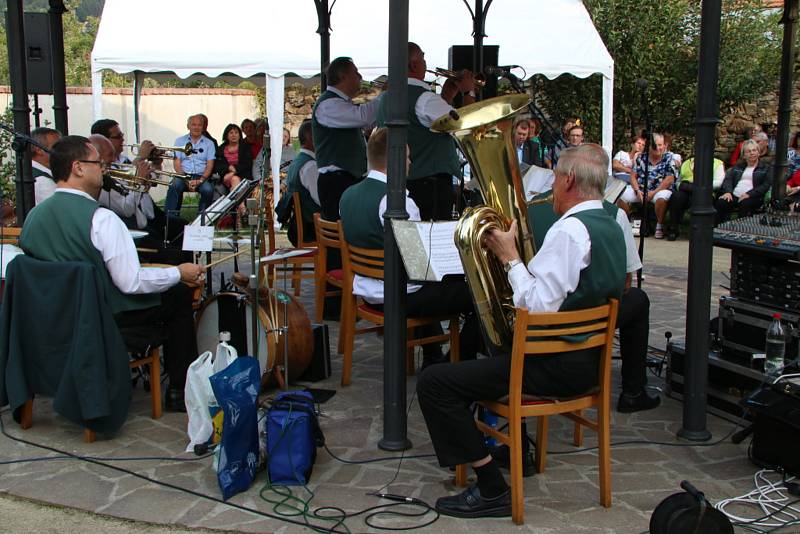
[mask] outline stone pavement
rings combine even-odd
[[[682,405],[666,397],[659,409],[630,415],[612,413],[612,476],[613,506],[607,510],[598,505],[597,458],[594,451],[574,452],[569,426],[557,418],[552,419],[548,470],[525,480],[526,525],[515,527],[510,519],[464,520],[442,517],[422,532],[640,533],[647,530],[651,511],[663,498],[677,491],[680,481],[687,478],[713,501],[750,491],[756,468],[747,461],[746,444],[734,445],[725,439],[735,428],[731,422],[712,416],[707,419],[714,441],[700,446],[689,446],[675,437],[680,426]],[[13,519],[0,519],[0,532],[50,532],[73,532],[69,521],[84,521],[84,531],[109,532],[168,532],[191,528],[247,532],[299,532],[306,529],[178,490],[167,488],[101,465],[64,459],[0,465],[0,494],[88,511],[92,514],[59,510],[44,505],[0,497],[0,516]],[[23,433],[7,412],[1,417],[9,434],[78,454],[107,459],[109,464],[169,484],[218,498],[220,493],[209,459],[180,462],[193,456],[184,453],[186,415],[167,413],[158,421],[149,419],[148,394],[137,388],[128,421],[117,436],[84,445],[80,429],[54,415],[49,399],[36,399],[33,428]],[[454,490],[451,472],[438,466],[414,394],[415,378],[410,376],[407,386],[409,403],[408,434],[414,446],[403,458],[363,464],[345,464],[320,449],[309,489],[315,493],[310,507],[335,506],[352,513],[382,503],[367,493],[386,487],[388,492],[416,497],[430,503]],[[335,396],[323,405],[321,424],[332,454],[351,461],[399,456],[378,450],[376,445],[382,434],[382,340],[375,336],[360,336],[356,343],[352,385],[340,388],[340,356],[333,354],[333,376],[311,386],[338,390]],[[665,348],[664,332],[670,330],[678,339],[683,335],[685,318],[687,241],[671,243],[648,239],[644,287],[651,298],[651,344],[658,349]],[[0,461],[51,456],[49,452],[0,436]],[[273,507],[258,496],[267,479],[263,471],[249,491],[231,498],[231,503],[273,515]],[[712,311],[726,281],[727,252],[716,250]],[[378,524],[394,526],[421,524],[425,518],[376,518]],[[356,516],[346,522],[352,532],[376,532]],[[304,282],[302,299],[311,312],[312,284]],[[338,325],[330,322],[332,350],[335,354]],[[586,432],[585,447],[597,443],[592,432]],[[651,376],[651,386],[663,387],[663,378]],[[104,516],[136,521],[132,523],[106,520]],[[168,460],[131,460],[143,457],[164,457]],[[164,529],[141,522],[166,524]],[[618,381],[617,361],[613,380]]]

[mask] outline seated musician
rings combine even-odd
[[[34,184],[35,202],[37,205],[53,194],[56,186],[50,170],[49,156],[49,152],[42,149],[34,145],[30,145],[32,170],[32,176],[35,180]],[[31,137],[39,144],[49,150],[56,141],[61,137],[61,133],[57,130],[45,127],[41,127],[34,129],[31,133]]]
[[[515,305],[536,312],[553,312],[587,308],[604,304],[610,298],[620,298],[625,284],[625,242],[620,228],[603,208],[602,201],[607,171],[592,154],[592,148],[582,146],[562,150],[555,172],[556,176],[553,186],[554,210],[561,217],[547,233],[542,247],[527,266],[521,262],[515,243],[516,224],[509,232],[491,231],[485,244],[506,267]],[[499,355],[491,358],[433,366],[423,371],[418,381],[417,390],[420,404],[440,465],[447,466],[470,463],[476,472],[477,482],[460,494],[437,499],[436,508],[439,513],[459,517],[499,517],[511,515],[510,491],[497,463],[489,453],[483,437],[474,422],[471,403],[481,399],[498,399],[508,393],[511,356]],[[522,381],[524,393],[552,396],[571,396],[584,393],[596,385],[598,374],[598,348],[526,359]]]
[[[301,214],[293,213],[289,226],[287,234],[290,241],[294,246],[302,246],[297,240],[297,232],[294,220],[300,215],[302,219],[304,240],[312,242],[315,231],[313,215],[321,211],[317,187],[318,173],[314,150],[311,120],[306,120],[299,126],[298,135],[301,145],[300,151],[293,160],[287,171],[286,186],[287,190],[276,211],[283,205],[283,209],[288,213],[292,200],[292,195],[296,192],[300,194]],[[281,213],[278,213],[278,219],[281,220]]]
[[[152,252],[141,253],[139,258],[149,262],[175,264],[191,260],[191,254],[183,254],[180,250],[166,247],[164,243],[166,234],[170,240],[175,238],[181,233],[186,222],[172,216],[167,223],[166,214],[154,202],[149,193],[149,185],[141,191],[133,191],[123,194],[112,188],[103,188],[98,199],[100,205],[114,212],[125,224],[129,229],[145,231],[148,235],[137,240],[138,247]],[[101,134],[91,134],[89,140],[98,151],[107,171],[117,160],[112,143]],[[154,168],[147,158],[154,146],[150,141],[144,141],[140,146],[140,153],[133,163],[136,177],[147,179]]]
[[[163,326],[167,337],[164,347],[165,366],[170,379],[165,405],[169,410],[184,411],[183,393],[188,366],[198,354],[193,322],[191,287],[202,284],[204,277],[202,266],[189,263],[167,268],[144,268],[140,265],[133,240],[123,222],[112,212],[97,204],[103,182],[103,162],[98,151],[84,136],[65,136],[52,147],[51,168],[58,187],[53,196],[35,207],[26,218],[20,239],[20,246],[29,256],[46,261],[84,261],[92,264],[97,268],[98,278],[118,326],[128,329]]]
[[[387,129],[379,128],[371,134],[367,147],[367,154],[369,171],[365,179],[345,191],[340,202],[340,212],[345,240],[353,246],[374,249],[384,249],[384,214],[387,208]],[[474,359],[482,344],[481,335],[470,294],[463,276],[446,276],[441,282],[411,283],[407,284],[407,317],[422,317],[461,313],[467,316],[461,331],[459,354],[461,360]],[[384,301],[384,282],[380,280],[356,276],[353,285],[353,294],[361,297],[371,306],[380,308]],[[423,368],[442,361],[441,349],[436,345],[423,345]],[[420,221],[419,211],[414,201],[406,194],[406,210],[411,221]],[[441,334],[441,327],[433,327],[430,331],[417,332],[417,337]]]

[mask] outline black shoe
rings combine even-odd
[[[658,407],[660,404],[661,399],[657,396],[650,396],[643,388],[638,395],[634,395],[627,393],[622,393],[618,400],[617,407],[617,411],[621,413],[630,413],[652,409]]]
[[[491,456],[498,464],[502,469],[510,470],[510,448],[506,445],[498,445],[491,450]],[[529,450],[524,450],[522,459],[523,461],[523,468],[522,472],[524,478],[532,476],[536,473],[535,464],[533,453]]]
[[[476,483],[466,489],[461,494],[439,498],[436,502],[435,509],[443,515],[466,518],[495,517],[507,517],[511,515],[511,493],[510,488],[497,497],[489,499],[482,497]]]
[[[675,232],[672,231],[668,233],[667,238],[668,241],[676,241],[678,234]]]
[[[184,397],[184,390],[169,388],[167,391],[165,401],[165,407],[167,411],[174,412],[186,412],[186,409]]]

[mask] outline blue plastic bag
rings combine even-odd
[[[219,484],[224,500],[249,488],[255,477],[259,458],[259,446],[257,412],[257,399],[260,386],[260,371],[258,362],[255,358],[244,356],[236,359],[223,370],[209,377],[214,394],[220,407],[224,411],[222,434],[217,472]]]

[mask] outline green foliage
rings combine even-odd
[[[14,153],[11,149],[11,145],[13,138],[11,134],[4,130],[0,130],[0,194],[4,203],[14,204],[16,196],[15,175],[16,170],[15,157]],[[13,116],[11,108],[9,106],[0,117],[0,122],[9,125],[13,123]]]
[[[672,0],[661,2],[642,2],[638,0],[583,0],[601,37],[615,62],[614,113],[615,146],[627,146],[626,140],[641,124],[640,90],[635,86],[637,78],[646,78],[649,82],[648,95],[653,126],[658,129],[684,136],[693,134],[697,91],[698,57],[700,41],[700,3],[695,0]],[[773,89],[777,84],[779,73],[781,28],[779,24],[780,15],[763,10],[761,0],[723,0],[718,100],[721,113]],[[586,126],[588,139],[600,139],[601,97],[601,79],[598,74],[582,80],[569,75],[563,75],[553,81],[537,77],[534,88],[538,100],[556,121],[572,115],[580,117]]]

